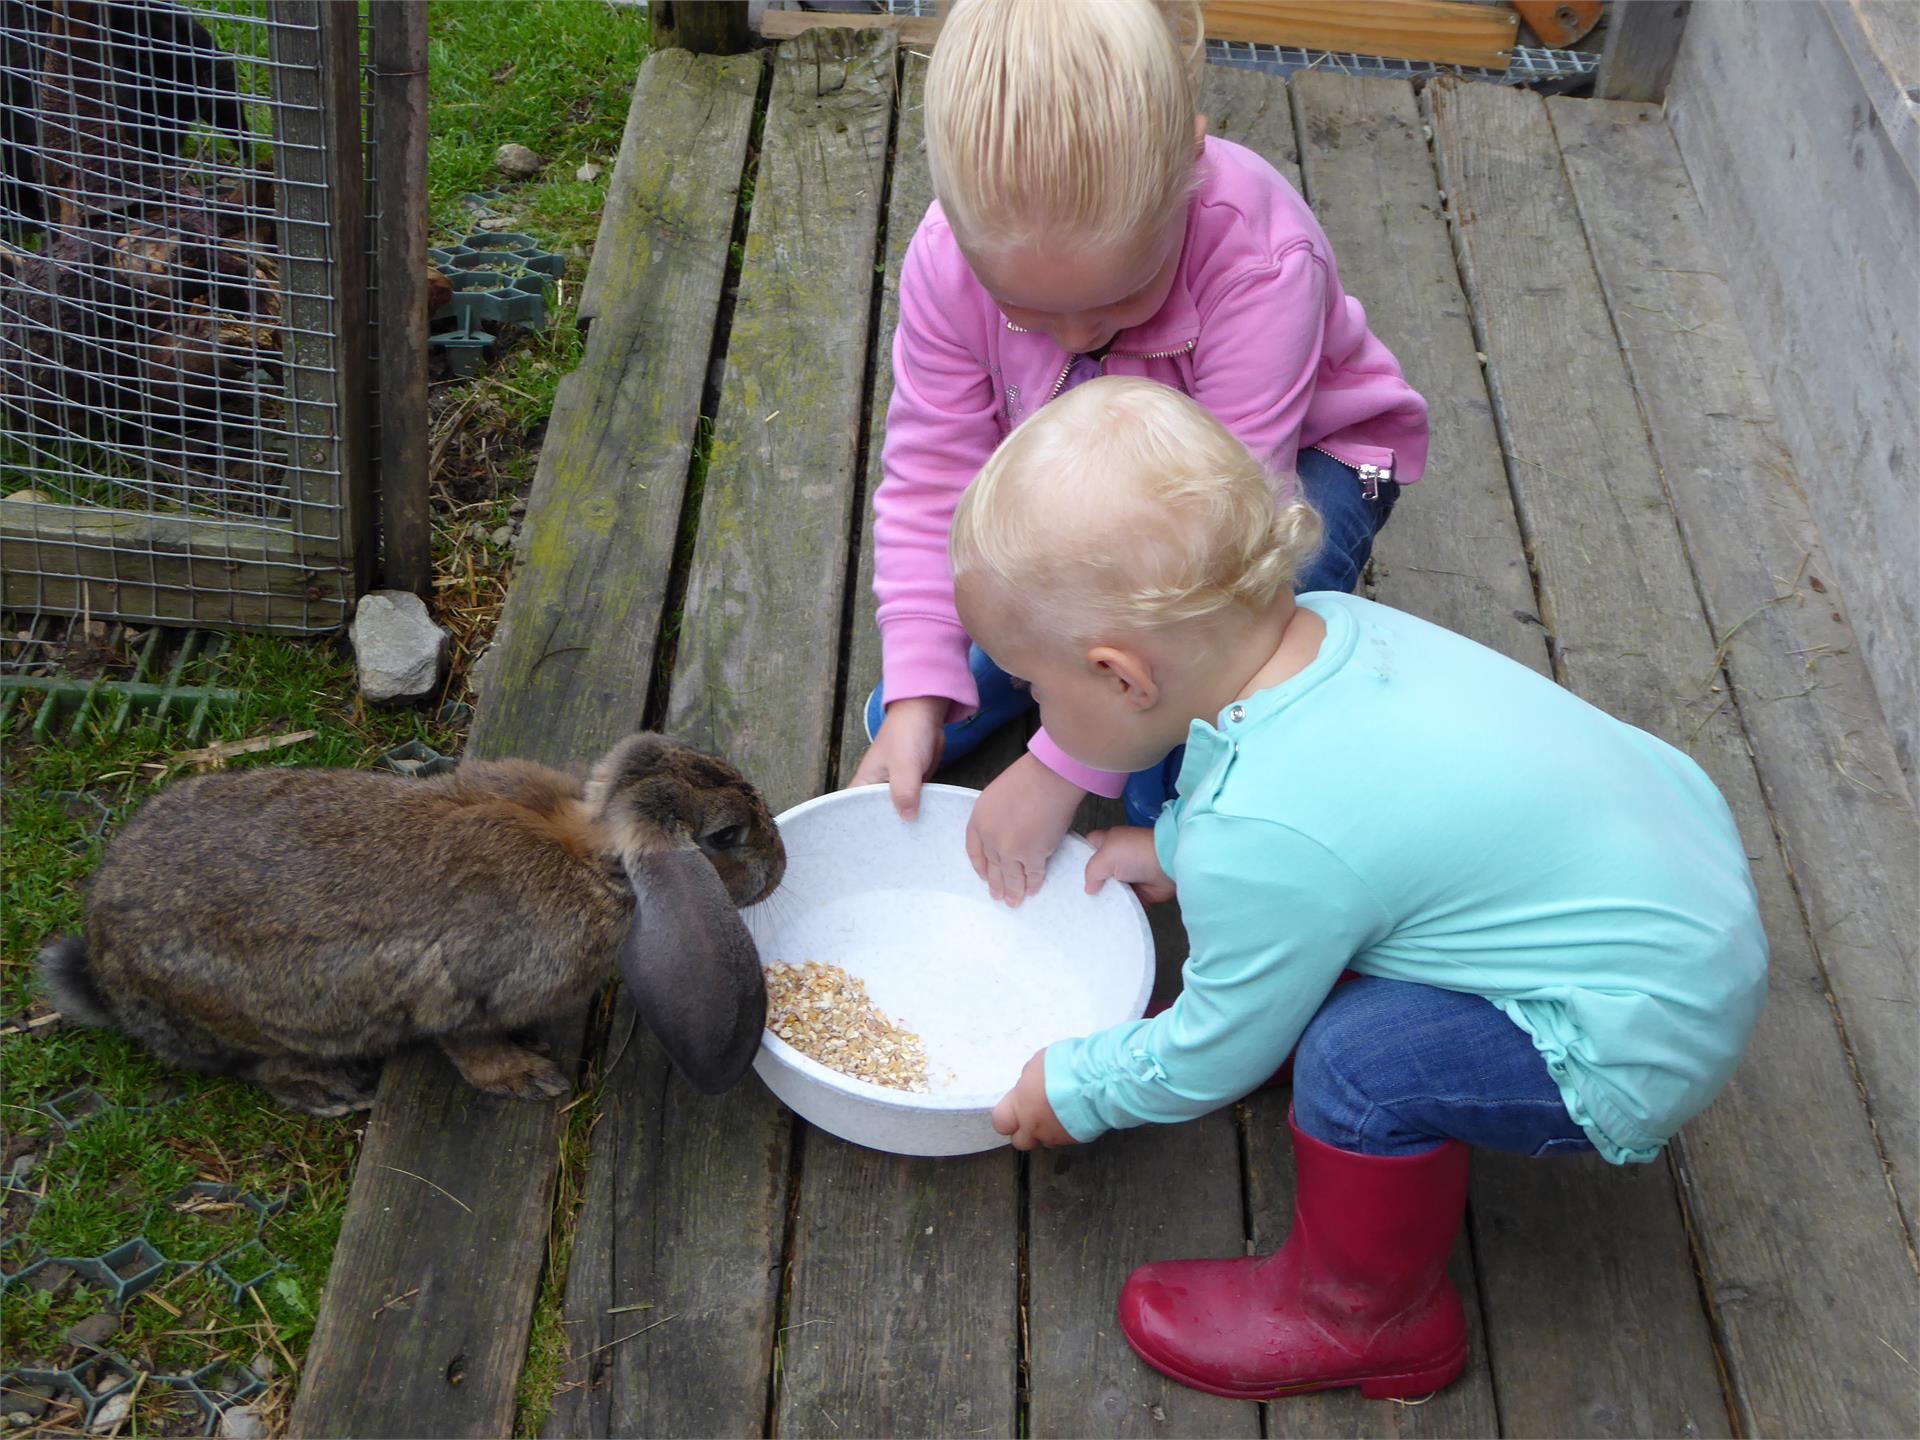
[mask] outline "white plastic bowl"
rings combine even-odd
[[[1034,1052],[1051,1043],[1142,1016],[1154,981],[1154,948],[1145,912],[1129,888],[1111,880],[1097,896],[1086,896],[1080,876],[1092,847],[1069,835],[1050,865],[1047,885],[1016,910],[994,903],[969,863],[963,836],[977,790],[929,783],[914,823],[897,818],[884,785],[837,792],[802,803],[778,817],[789,859],[785,880],[775,896],[743,913],[764,964],[820,961],[861,978],[879,1011],[922,1038],[928,1055],[930,1093],[909,1093],[860,1081],[815,1062],[767,1031],[754,1069],[777,1097],[810,1123],[851,1142],[897,1154],[935,1156],[970,1154],[1007,1143],[991,1127],[990,1112]]]

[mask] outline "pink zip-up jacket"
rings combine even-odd
[[[1209,137],[1192,200],[1177,274],[1165,304],[1150,321],[1115,335],[1099,373],[1150,377],[1192,396],[1280,474],[1291,474],[1300,447],[1318,447],[1351,466],[1371,465],[1405,485],[1420,477],[1428,448],[1427,408],[1385,346],[1369,331],[1361,303],[1343,292],[1330,245],[1302,198],[1272,166],[1244,146]],[[952,702],[951,719],[965,715],[979,702],[967,659],[969,644],[955,607],[947,539],[960,495],[1006,434],[1064,388],[1076,361],[1043,334],[1015,329],[975,279],[936,201],[916,231],[904,262],[880,487],[875,496],[875,581],[886,701],[936,695]],[[1126,778],[1092,770],[1066,756],[1041,730],[1029,747],[1051,769],[1096,794],[1118,796]]]

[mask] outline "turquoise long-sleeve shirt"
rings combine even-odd
[[[1300,674],[1192,725],[1176,798],[1155,826],[1158,860],[1176,885],[1191,944],[1181,997],[1161,1015],[1052,1045],[1044,1063],[1048,1096],[1063,1127],[1083,1142],[1109,1129],[1194,1118],[1252,1091],[1287,1055],[1343,970],[1486,996],[1534,1040],[1573,1118],[1610,1162],[1646,1161],[1729,1080],[1764,1002],[1767,949],[1746,856],[1728,805],[1693,760],[1518,664],[1454,633],[1364,599],[1328,592],[1300,597],[1327,625],[1318,656]]]

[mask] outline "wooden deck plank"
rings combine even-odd
[[[1302,73],[1290,81],[1303,188],[1334,248],[1344,285],[1366,305],[1371,323],[1387,340],[1434,411],[1433,487],[1411,491],[1387,535],[1376,571],[1386,572],[1386,550],[1409,556],[1406,595],[1381,597],[1437,619],[1455,590],[1465,587],[1472,598],[1458,609],[1493,622],[1517,644],[1541,650],[1537,628],[1513,616],[1531,611],[1533,599],[1518,543],[1478,367],[1438,207],[1437,190],[1410,84]],[[1470,1248],[1463,1233],[1450,1265],[1471,1325],[1469,1370],[1449,1389],[1420,1406],[1381,1405],[1350,1389],[1284,1398],[1267,1404],[1266,1436],[1491,1435],[1499,1431]],[[1267,1253],[1283,1244],[1291,1228],[1296,1174],[1289,1128],[1290,1088],[1258,1091],[1243,1103],[1248,1208],[1254,1253]],[[1400,530],[1411,510],[1417,544]],[[1450,518],[1436,524],[1432,512],[1443,504]]]
[[[621,180],[646,196],[608,248],[619,257],[608,296],[609,323],[591,340],[580,370],[562,384],[528,512],[532,554],[512,592],[489,688],[482,697],[469,751],[569,764],[585,760],[632,725],[646,697],[666,569],[679,516],[760,64],[758,58],[697,59],[677,50],[650,57],[638,82],[656,135],[686,137],[660,146],[649,168]],[[555,1107],[500,1101],[471,1092],[436,1055],[410,1055],[388,1065],[370,1124],[291,1426],[298,1435],[500,1435],[508,1433],[541,1264],[563,1121]],[[579,1019],[557,1026],[554,1058],[569,1069],[579,1052]]]
[[[1551,668],[1466,302],[1442,214],[1437,181],[1412,88],[1404,83],[1310,74],[1294,81],[1308,193],[1334,244],[1347,285],[1367,303],[1370,321],[1429,403],[1434,435],[1427,478],[1406,493],[1375,553],[1376,598],[1452,628],[1544,674]],[[1477,1366],[1491,1365],[1499,1417],[1513,1434],[1725,1434],[1726,1420],[1707,1323],[1699,1305],[1683,1223],[1668,1182],[1650,1185],[1603,1163],[1546,1163],[1482,1152],[1476,1155],[1470,1212],[1486,1336],[1476,1338]],[[1472,1407],[1449,1415],[1438,1400],[1404,1418],[1429,1433],[1488,1434],[1496,1427],[1476,1395]],[[1544,1311],[1543,1298],[1585,1296],[1578,1315]],[[1569,1228],[1585,1237],[1578,1247],[1564,1244]]]
[[[1490,389],[1563,678],[1580,695],[1690,751],[1725,793],[1744,836],[1773,950],[1769,1001],[1749,1060],[1715,1104],[1674,1139],[1671,1154],[1690,1212],[1742,1432],[1775,1434],[1907,1434],[1916,1430],[1912,1361],[1886,1337],[1910,1335],[1917,1288],[1900,1226],[1737,720],[1712,695],[1718,659],[1590,259],[1542,99],[1529,93],[1441,81],[1427,91],[1442,179],[1453,206],[1454,237],[1488,358]]]
[[[1018,1164],[1010,1150],[950,1160],[891,1157],[808,1128],[803,1143],[774,1429],[782,1436],[1015,1434],[1018,1384]],[[887,261],[873,370],[865,475],[869,500],[880,479],[900,269],[908,243],[930,200],[920,109],[927,60],[907,53],[903,65],[887,231]],[[880,646],[874,615],[870,503],[860,507],[861,548],[835,784],[846,784],[866,749],[863,704],[879,674]],[[982,784],[1021,751],[1022,728],[1010,725],[996,741],[938,777],[948,783]]]
[[[1715,236],[1740,259],[1725,272],[1773,404],[1777,425],[1796,461],[1831,564],[1849,595],[1858,649],[1877,685],[1912,795],[1920,792],[1920,554],[1914,523],[1914,472],[1920,444],[1914,397],[1920,390],[1920,274],[1920,80],[1875,35],[1892,20],[1911,37],[1920,30],[1911,0],[1885,7],[1859,0],[1828,0],[1821,4],[1703,3],[1693,6],[1664,110]]]
[[[817,793],[826,781],[867,322],[896,68],[892,35],[819,31],[779,48],[668,704],[666,729],[727,756],[755,780],[776,812]],[[701,1098],[670,1072],[657,1045],[637,1036],[625,1061],[610,1066],[576,1251],[611,1254],[577,1261],[567,1304],[576,1380],[591,1379],[594,1361],[607,1365],[589,1399],[565,1397],[549,1422],[549,1434],[760,1434],[766,1422],[785,1229],[789,1150],[789,1118],[763,1088],[750,1083],[717,1100]],[[605,312],[590,337],[611,327]]]
[[[1914,930],[1920,862],[1913,806],[1825,551],[1725,281],[1714,270],[1718,255],[1669,129],[1657,107],[1556,101],[1549,105],[1592,251],[1722,656],[1827,978],[1835,995],[1910,1229],[1920,1203],[1920,1001]]]
[[[1232,1111],[1224,1110],[1182,1126],[1150,1126],[1104,1137],[1089,1149],[1035,1154],[1029,1168],[1029,1429],[1034,1436],[1258,1434],[1259,1408],[1191,1391],[1154,1373],[1134,1356],[1112,1318],[1119,1289],[1133,1269],[1151,1260],[1245,1253],[1245,1231],[1237,1123]],[[1251,147],[1298,183],[1297,153],[1285,82],[1254,72],[1215,66],[1207,69],[1201,106],[1211,133]],[[1176,992],[1186,941],[1174,907],[1157,907],[1153,914],[1163,999]],[[1089,800],[1079,816],[1081,830],[1124,821],[1119,805]],[[1072,874],[1050,874],[1049,884],[1074,883]]]

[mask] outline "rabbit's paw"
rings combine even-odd
[[[438,1042],[466,1080],[477,1089],[529,1101],[560,1098],[569,1094],[572,1086],[551,1061],[506,1038],[497,1036],[477,1037],[444,1037]]]
[[[249,1078],[289,1109],[327,1119],[372,1107],[379,1078],[378,1064],[283,1057],[262,1059],[253,1066]]]

